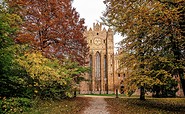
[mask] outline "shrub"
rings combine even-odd
[[[65,63],[62,63],[58,60],[54,58],[50,59],[49,59],[45,57],[39,52],[35,51],[37,52],[28,52],[26,53],[22,56],[17,59],[17,61],[26,71],[30,77],[30,80],[33,81],[31,87],[33,88],[35,96],[40,96],[44,99],[59,99],[67,97],[71,97],[74,95],[72,95],[78,82],[77,78],[80,78],[79,74],[80,75],[86,71],[86,68],[79,67],[78,65],[74,63],[69,61],[65,61]]]
[[[8,99],[4,97],[1,101],[0,99],[0,107],[1,105],[0,109],[0,113],[5,114],[3,113],[9,114],[16,113],[18,114],[23,112],[29,109],[32,105],[31,99],[25,98],[8,98]]]

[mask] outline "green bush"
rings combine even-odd
[[[2,114],[6,114],[4,113],[9,114],[13,114],[11,113],[15,114],[18,114],[28,110],[30,107],[31,109],[32,104],[31,99],[25,98],[10,98],[6,99],[4,96],[4,98],[0,100],[0,107],[1,105],[0,109],[0,113]]]
[[[34,52],[27,52],[22,56],[18,57],[16,60],[23,69],[25,69],[32,82],[29,87],[34,91],[34,95],[35,97],[39,97],[43,99],[62,99],[68,97],[73,97],[73,94],[76,88],[77,88],[77,84],[82,80],[82,76],[88,69],[88,68],[81,66],[80,66],[76,63],[69,61],[66,60],[65,63],[63,63],[56,59],[55,58],[49,59],[44,56],[43,56],[41,52],[36,51]]]

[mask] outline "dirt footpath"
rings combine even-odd
[[[90,106],[85,109],[83,114],[111,114],[107,111],[107,107],[106,109],[107,105],[107,104],[105,100],[103,99],[105,98],[99,97],[92,97],[92,100],[90,102]]]

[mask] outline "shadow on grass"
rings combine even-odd
[[[146,101],[142,101],[138,99],[131,99],[127,101],[133,104],[131,105],[133,105],[144,108],[149,109],[160,110],[166,112],[170,112],[168,111],[176,113],[179,112],[183,112],[185,113],[185,99],[182,100],[184,101],[184,102],[180,101],[183,99],[176,99],[165,98],[163,99],[147,99]]]
[[[144,101],[142,101],[137,98],[123,98],[115,99],[107,98],[106,100],[109,105],[109,111],[113,113],[110,114],[125,114],[123,113],[132,114],[139,114],[143,113],[148,114],[160,113],[165,114],[172,114],[176,113],[180,114],[184,114],[185,110],[185,99],[183,98],[158,98],[160,99],[155,98],[151,98],[147,99]]]

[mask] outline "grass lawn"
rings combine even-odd
[[[109,104],[108,108],[111,113],[112,114],[185,114],[185,98],[149,98],[144,101],[142,101],[137,98],[105,98],[106,102]]]
[[[30,112],[26,112],[23,114],[81,114],[85,107],[88,107],[89,105],[88,101],[90,101],[90,98],[82,98],[78,97],[80,98],[67,99],[60,101],[40,101],[37,106],[36,106],[29,111]]]

